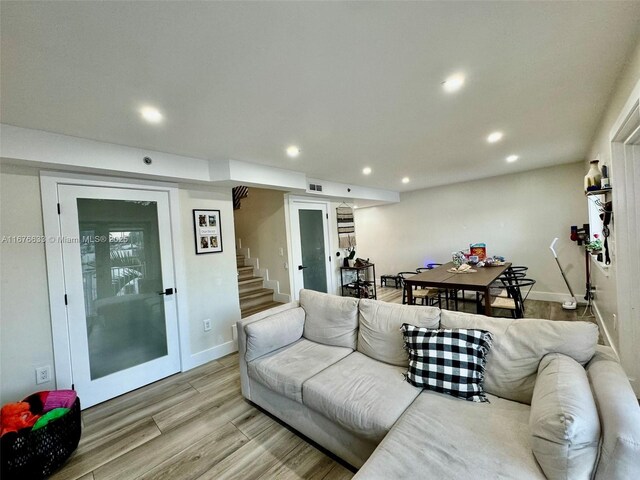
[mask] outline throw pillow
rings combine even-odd
[[[406,377],[410,384],[474,402],[488,402],[483,389],[483,383],[486,358],[492,344],[492,335],[488,331],[473,329],[443,329],[435,330],[413,326],[405,323],[401,328],[409,355],[409,369]]]
[[[530,416],[531,444],[533,452],[546,477],[551,480],[562,479],[591,479],[598,456],[600,436],[600,423],[597,409],[585,370],[582,366],[570,357],[556,353],[544,355],[539,366],[531,404]]]

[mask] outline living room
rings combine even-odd
[[[97,260],[74,266],[68,259],[98,255],[73,242],[83,230],[78,201],[108,189],[110,201],[149,202],[158,198],[162,260],[161,300],[167,315],[168,359],[153,375],[201,375],[203,393],[212,391],[205,378],[237,387],[239,376],[213,377],[207,366],[225,372],[237,349],[235,324],[241,319],[236,263],[237,241],[231,188],[239,185],[281,193],[285,232],[259,262],[282,277],[280,293],[296,301],[300,292],[289,217],[296,201],[323,203],[328,218],[328,293],[340,294],[340,265],[348,250],[340,246],[335,208],[354,207],[356,255],[376,263],[377,276],[450,261],[451,253],[485,241],[489,253],[529,267],[529,275],[537,280],[530,299],[562,304],[570,295],[548,246],[558,236],[558,255],[578,303],[578,316],[585,308],[585,251],[570,238],[570,226],[590,223],[583,183],[591,159],[611,169],[613,219],[609,243],[612,264],[591,266],[592,308],[603,342],[614,347],[637,397],[640,393],[638,290],[638,171],[635,140],[626,129],[636,120],[640,86],[640,9],[637,2],[542,3],[534,2],[322,3],[180,2],[0,2],[2,52],[0,173],[1,217],[1,356],[0,403],[16,402],[37,391],[81,387],[80,368],[73,363],[91,331],[101,331],[100,319],[120,308],[103,297],[92,313],[96,323],[69,330],[69,318],[85,318],[83,272]],[[93,390],[81,398],[86,409],[158,379],[144,371],[108,385],[92,380]],[[195,211],[207,212],[207,247],[199,252]],[[92,459],[77,476],[101,477],[96,471],[116,458]],[[87,433],[95,452],[102,448],[97,427]],[[130,424],[123,420],[115,448],[124,445]],[[266,414],[240,410],[255,423],[267,424]],[[129,232],[115,208],[114,229]],[[141,296],[151,287],[135,281]],[[127,189],[136,193],[130,199],[117,196]],[[108,433],[106,417],[94,413]]]

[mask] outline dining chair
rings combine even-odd
[[[440,306],[439,289],[426,287],[427,288],[413,288],[412,292],[413,304],[417,304],[419,299],[422,305],[433,305],[436,303]],[[402,279],[403,296],[402,301],[403,305],[407,303],[407,292],[404,280],[421,272],[419,271],[431,270],[428,268],[420,268],[413,271],[398,272],[398,276]]]
[[[398,272],[397,276],[401,279],[402,295],[402,304],[406,304],[407,302],[407,294],[405,286],[405,281],[406,279],[416,275],[418,271],[405,271],[401,272]]]
[[[498,308],[510,310],[513,318],[524,318],[525,308],[524,304],[528,296],[536,282],[534,279],[523,277],[512,276],[504,279],[504,288],[507,292],[507,297],[494,297],[491,303],[492,308]],[[523,297],[523,291],[525,292]]]

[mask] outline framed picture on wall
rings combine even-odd
[[[196,254],[217,253],[223,251],[220,218],[220,210],[203,210],[193,209],[194,220],[195,242]]]

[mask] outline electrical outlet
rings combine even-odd
[[[211,320],[209,319],[205,319],[204,321],[203,319],[204,331],[206,332],[211,330]]]
[[[47,365],[48,366],[38,367],[35,369],[36,373],[36,384],[40,384],[49,382],[51,379],[51,367]]]

